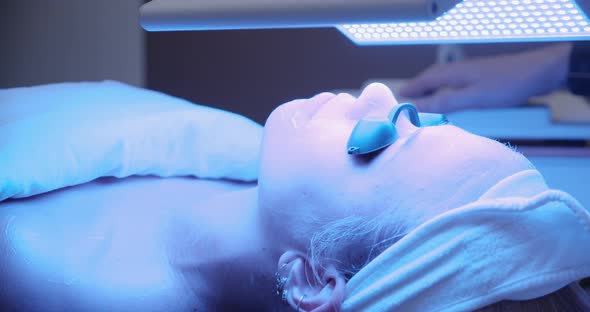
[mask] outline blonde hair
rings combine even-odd
[[[368,219],[362,216],[349,216],[329,223],[321,227],[311,238],[309,250],[309,256],[314,277],[317,282],[321,282],[321,273],[326,267],[327,263],[333,264],[347,280],[386,249],[408,233],[404,226],[391,226],[391,224],[400,224],[391,220],[391,213],[385,212],[375,217]]]

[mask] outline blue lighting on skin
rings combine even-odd
[[[588,18],[573,0],[465,0],[454,8],[434,21],[430,22],[399,23],[389,24],[364,24],[342,25],[336,27],[350,39],[359,45],[416,44],[450,43],[504,42],[519,41],[565,41],[584,40],[590,38],[590,22]]]
[[[12,217],[6,230],[6,235],[14,258],[18,259],[20,270],[32,273],[42,279],[57,285],[72,286],[96,295],[118,296],[145,292],[146,296],[151,291],[169,287],[172,278],[168,269],[167,259],[162,251],[160,219],[156,214],[130,214],[114,208],[100,217],[82,207],[78,207],[80,211],[69,210],[65,213],[61,213],[57,210],[37,216],[33,213],[20,214]],[[90,222],[97,217],[101,220]]]

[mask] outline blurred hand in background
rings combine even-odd
[[[471,108],[494,108],[514,106],[525,104],[530,97],[549,93],[559,88],[565,84],[568,72],[570,52],[572,48],[572,43],[560,43],[535,50],[512,54],[506,54],[492,57],[478,58],[442,65],[436,64],[429,68],[407,83],[400,91],[400,96],[410,98],[423,112],[438,112],[442,113]]]

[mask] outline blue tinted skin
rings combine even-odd
[[[199,292],[200,288],[188,289],[188,278],[178,269],[170,252],[185,250],[180,239],[189,237],[192,232],[184,224],[193,216],[202,223],[189,225],[204,236],[211,228],[206,225],[228,216],[208,214],[210,200],[247,186],[202,180],[166,179],[130,177],[123,180],[103,179],[82,185],[21,200],[0,202],[0,306],[8,310],[41,311],[183,311],[204,306],[204,302],[194,301],[208,296]],[[198,258],[204,258],[197,245],[189,248]],[[191,286],[202,281],[191,279]]]
[[[444,115],[431,113],[419,114],[415,106],[409,103],[405,103],[398,106],[392,110],[387,118],[366,117],[359,120],[352,132],[347,145],[347,152],[352,155],[367,154],[380,150],[394,143],[399,136],[395,127],[397,120],[402,112],[407,111],[409,116],[409,120],[417,127],[424,126],[435,126],[449,123]]]
[[[72,311],[115,310],[152,307],[156,309],[162,308],[161,304],[154,301],[154,295],[169,305],[173,295],[173,291],[177,286],[168,268],[162,237],[162,223],[167,223],[167,216],[164,210],[155,210],[149,202],[153,197],[144,195],[123,205],[119,194],[100,190],[100,183],[93,183],[80,187],[72,188],[65,192],[55,192],[23,200],[0,203],[0,224],[2,232],[2,249],[6,249],[0,260],[0,278],[8,288],[0,290],[0,302],[4,307],[35,311]],[[94,203],[84,200],[83,190],[102,193],[104,204],[95,198]],[[120,189],[132,184],[132,179],[121,185]],[[46,205],[40,206],[37,202],[45,201]]]

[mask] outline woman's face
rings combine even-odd
[[[495,183],[511,174],[532,167],[526,158],[495,141],[471,134],[451,125],[417,128],[411,124],[405,116],[400,117],[396,126],[400,136],[395,143],[371,157],[347,155],[346,148],[348,138],[359,119],[365,116],[385,116],[398,104],[388,87],[380,84],[374,84],[367,87],[358,99],[346,94],[336,95],[325,93],[307,100],[297,100],[278,107],[267,120],[262,148],[261,169],[259,179],[259,200],[266,225],[278,233],[303,244],[319,225],[350,215],[375,216],[387,209],[404,225],[412,227],[441,212],[474,201]]]

